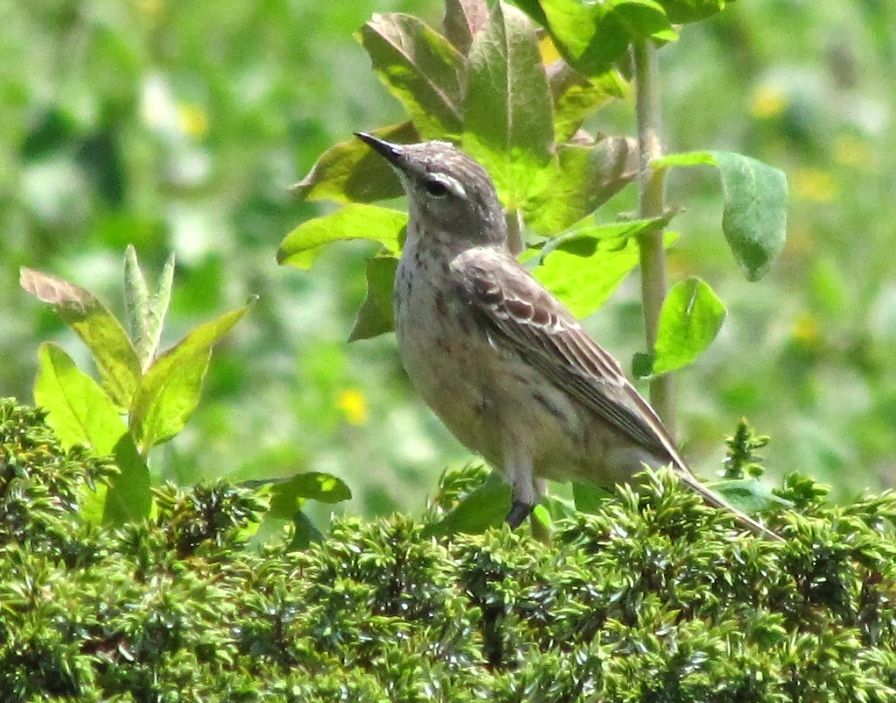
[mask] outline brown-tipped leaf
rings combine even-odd
[[[485,0],[446,0],[443,23],[445,35],[454,46],[463,54],[467,54],[472,43],[473,37],[489,20],[489,10]]]

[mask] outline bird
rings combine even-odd
[[[511,507],[505,521],[513,528],[519,527],[546,493],[546,480],[585,482],[611,490],[615,484],[629,484],[647,467],[671,466],[681,482],[710,505],[732,512],[740,524],[758,534],[777,541],[782,538],[699,482],[685,462],[659,416],[626,377],[619,363],[590,336],[578,319],[518,262],[509,249],[506,219],[492,179],[481,164],[449,142],[435,140],[409,144],[392,143],[366,132],[354,134],[385,159],[397,174],[407,196],[409,214],[406,235],[394,281],[393,300],[398,352],[408,376],[423,400],[461,443],[497,469],[511,487]]]

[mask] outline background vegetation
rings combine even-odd
[[[398,121],[401,113],[367,68],[367,57],[350,35],[376,11],[409,11],[437,25],[442,7],[436,2],[166,2],[162,0],[44,2],[0,7],[0,392],[30,401],[39,340],[56,337],[81,363],[87,358],[52,313],[28,299],[18,287],[19,265],[51,271],[99,292],[113,309],[120,310],[120,264],[126,244],[134,242],[146,267],[159,271],[170,249],[179,260],[165,347],[198,322],[240,305],[255,292],[261,299],[215,354],[200,409],[185,431],[150,458],[154,475],[182,482],[222,475],[244,478],[316,469],[341,475],[355,492],[349,512],[379,515],[399,506],[419,511],[444,465],[467,456],[418,402],[402,375],[391,338],[344,344],[364,292],[364,259],[371,247],[352,245],[325,252],[309,273],[278,267],[273,256],[285,232],[315,211],[290,199],[285,187],[301,178],[322,150],[355,130]],[[896,179],[893,168],[896,52],[896,7],[882,0],[819,4],[795,0],[740,0],[709,21],[687,27],[679,42],[660,51],[668,150],[715,149],[742,151],[786,171],[792,199],[787,247],[767,278],[757,285],[741,280],[718,232],[719,205],[715,176],[698,171],[674,172],[669,200],[689,204],[674,226],[687,234],[671,254],[671,266],[700,273],[726,301],[730,313],[719,337],[698,364],[683,373],[679,385],[680,432],[687,454],[706,475],[716,471],[724,455],[723,437],[743,414],[774,438],[766,453],[773,477],[797,470],[833,484],[840,498],[896,482],[896,282],[892,273]],[[643,345],[636,286],[632,280],[590,322],[598,338],[625,362]],[[631,129],[630,104],[620,103],[599,114],[600,129],[609,132]],[[634,188],[613,200],[610,213],[634,210]]]

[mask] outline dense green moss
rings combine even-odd
[[[738,533],[728,515],[703,506],[668,474],[659,474],[641,495],[623,490],[596,515],[558,521],[551,546],[505,528],[480,535],[434,539],[423,537],[425,525],[477,482],[476,471],[450,475],[424,523],[402,516],[369,522],[353,518],[336,521],[325,540],[300,553],[282,545],[257,548],[245,544],[246,529],[264,508],[257,495],[222,482],[182,492],[169,487],[158,489],[156,519],[115,529],[91,527],[81,516],[79,499],[114,468],[79,451],[63,451],[37,411],[1,401],[0,414],[0,700],[243,701],[544,701],[891,701],[896,696],[894,495],[887,494],[840,508],[822,503],[823,491],[809,480],[792,477],[780,493],[796,506],[766,518],[788,541],[776,544]]]

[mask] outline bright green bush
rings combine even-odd
[[[93,482],[107,480],[114,466],[62,448],[35,410],[0,401],[0,699],[99,701],[476,701],[890,701],[896,694],[896,547],[892,532],[896,494],[868,497],[844,509],[825,504],[823,488],[795,475],[777,493],[795,506],[764,516],[788,541],[779,545],[737,533],[729,515],[704,506],[667,474],[657,474],[641,495],[623,489],[594,515],[557,521],[552,546],[503,528],[479,534],[427,539],[423,531],[481,479],[474,469],[448,475],[422,522],[403,515],[370,522],[354,519],[337,520],[326,539],[303,551],[291,551],[284,541],[258,548],[246,540],[266,505],[255,493],[221,482],[182,492],[169,486],[156,490],[157,513],[151,520],[114,528],[92,526],[79,519],[78,500]]]

